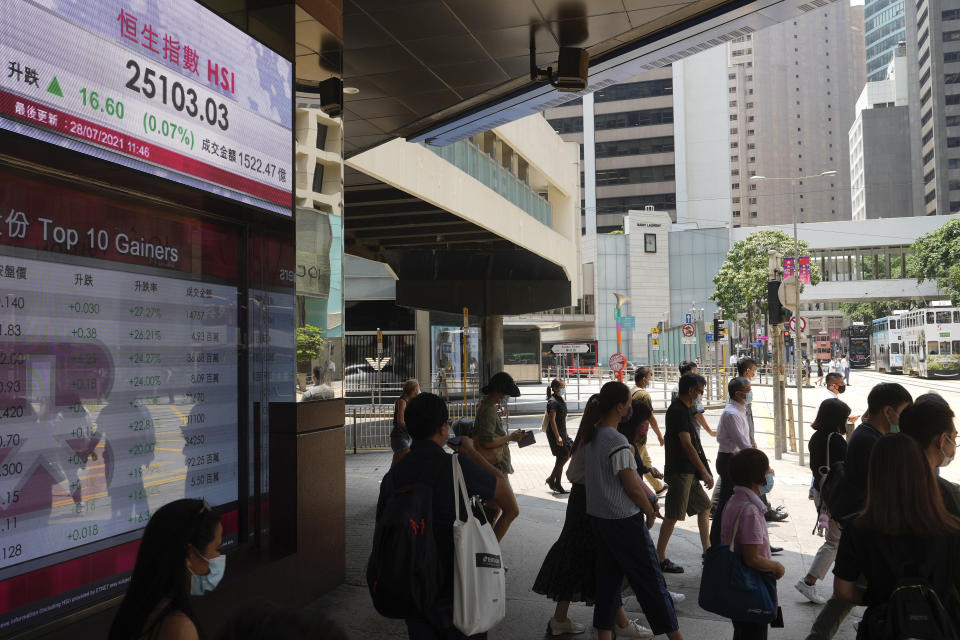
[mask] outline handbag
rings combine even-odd
[[[457,516],[453,525],[454,557],[453,625],[466,636],[486,632],[496,625],[505,617],[506,609],[505,577],[500,546],[490,522],[484,517],[482,521],[474,514],[458,457],[455,453],[453,463],[453,475],[455,508]],[[478,513],[483,514],[482,508]]]
[[[551,423],[550,416],[549,412],[545,411],[541,427],[541,432],[548,433],[550,429]]]
[[[712,546],[706,551],[698,599],[699,605],[702,609],[732,620],[762,624],[767,624],[775,619],[777,612],[777,592],[775,576],[771,573],[758,571],[745,565],[741,555],[735,550],[735,541],[741,515],[748,503],[744,503],[739,510],[733,529],[730,543]]]

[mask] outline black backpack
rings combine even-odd
[[[821,504],[826,506],[829,510],[831,518],[843,525],[845,521],[861,510],[865,503],[865,497],[862,491],[845,478],[845,462],[838,461],[832,465],[822,483],[821,488]]]
[[[899,578],[896,588],[886,603],[869,607],[865,613],[857,634],[858,640],[960,640],[956,625],[938,595],[924,578]],[[954,597],[953,605],[958,601]]]
[[[424,615],[431,610],[439,594],[442,571],[433,530],[433,486],[442,471],[453,474],[450,465],[451,456],[444,456],[444,463],[438,463],[437,468],[431,476],[405,486],[393,487],[392,473],[388,473],[383,480],[383,491],[388,491],[384,506],[375,526],[373,545],[366,571],[367,583],[375,609],[382,615],[389,618],[405,618]]]

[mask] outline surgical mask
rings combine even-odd
[[[561,388],[557,393],[560,397],[565,397],[565,388]]]
[[[760,488],[760,492],[763,494],[767,494],[771,492],[773,488],[774,484],[774,475],[771,473],[765,475],[765,483]]]
[[[945,467],[949,465],[954,459],[956,451],[953,455],[947,456],[941,448],[941,452],[944,456],[944,458],[939,465],[941,467]]]
[[[752,391],[746,394],[745,402],[746,404],[750,404],[752,403],[753,395]]]
[[[844,393],[846,389],[846,385],[844,384],[842,385],[838,385],[837,388],[837,393],[840,394]]]
[[[222,555],[213,558],[206,558],[209,568],[208,574],[204,575],[200,575],[194,574],[191,569],[191,585],[190,594],[197,596],[202,595],[215,589],[220,582],[225,572],[226,556]]]
[[[899,425],[898,422],[891,421],[889,421],[890,433],[899,433],[900,431]],[[899,415],[898,414],[896,420],[898,421],[899,417]]]

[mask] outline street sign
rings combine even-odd
[[[681,344],[697,344],[696,335],[696,328],[694,324],[686,323],[681,326]]]
[[[633,316],[623,316],[620,318],[621,328],[624,329],[636,329],[636,318]]]
[[[801,317],[800,322],[800,333],[805,332],[807,328],[807,323],[806,319]],[[796,328],[796,316],[792,316],[790,320],[790,330],[795,332]]]
[[[714,334],[709,332],[705,334],[705,341],[709,343],[715,342],[714,341]]]
[[[621,353],[615,353],[610,357],[609,362],[610,367],[612,371],[616,373],[622,371],[626,368],[627,358]]]
[[[758,340],[758,341],[750,343],[753,346],[759,348],[763,346],[763,342],[762,342]]]
[[[692,313],[688,313],[686,314],[685,315],[685,323],[689,324],[693,322],[692,315]]]
[[[589,353],[589,345],[585,344],[555,344],[551,350],[554,354],[572,354]]]

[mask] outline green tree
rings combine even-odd
[[[935,280],[939,288],[948,295],[954,305],[960,304],[960,219],[953,219],[932,232],[919,237],[913,242],[908,260],[909,273],[917,278],[918,283],[928,280]]]
[[[325,331],[311,324],[307,324],[296,329],[296,340],[297,358],[298,364],[309,366],[310,362],[313,358],[318,358],[323,352],[323,347],[326,341],[323,335]]]
[[[757,308],[762,313],[766,311],[766,302],[768,275],[768,251],[773,250],[784,256],[794,256],[794,241],[792,237],[780,230],[761,230],[734,244],[714,278],[715,291],[710,297],[722,310],[724,318],[735,318],[742,314],[751,314]],[[811,282],[816,285],[820,280],[819,266],[811,263]],[[799,241],[800,256],[809,255],[809,246],[807,242]]]
[[[873,319],[889,316],[895,309],[910,309],[918,305],[910,300],[885,300],[879,301],[852,303],[841,303],[841,310],[845,317],[855,322],[871,323]]]

